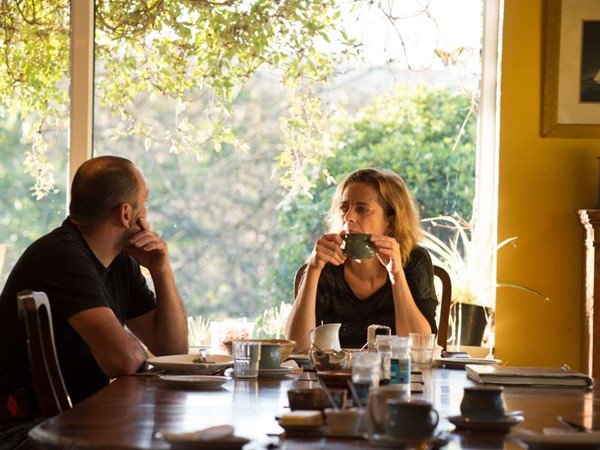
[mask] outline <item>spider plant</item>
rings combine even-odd
[[[452,281],[452,302],[457,303],[468,303],[493,308],[491,296],[486,294],[493,288],[510,287],[526,291],[545,300],[549,300],[544,294],[532,288],[519,284],[502,282],[490,285],[487,271],[499,250],[517,239],[516,237],[508,238],[497,244],[488,243],[481,245],[472,238],[472,227],[463,219],[450,216],[441,216],[434,218],[423,219],[422,222],[452,230],[454,235],[449,242],[445,242],[430,232],[424,231],[424,239],[421,243],[431,254],[434,264],[439,265],[447,270]]]
[[[471,225],[463,219],[450,216],[441,216],[435,218],[423,219],[422,222],[428,222],[435,226],[442,227],[454,232],[451,238],[447,243],[430,232],[424,231],[424,239],[420,244],[430,252],[434,264],[446,269],[452,281],[452,302],[450,322],[451,331],[448,342],[460,349],[462,332],[461,309],[462,304],[477,305],[483,307],[486,331],[482,340],[482,345],[489,346],[491,355],[494,345],[494,329],[490,326],[493,321],[494,311],[493,297],[489,291],[494,288],[509,287],[526,291],[545,300],[549,300],[545,295],[534,289],[520,284],[510,283],[491,283],[489,275],[490,268],[498,251],[507,245],[515,241],[517,237],[512,237],[495,244],[489,242],[483,244],[473,239]]]

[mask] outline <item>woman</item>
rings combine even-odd
[[[421,235],[421,228],[415,204],[402,178],[392,171],[369,168],[352,172],[336,190],[328,218],[329,232],[319,238],[311,255],[289,318],[286,329],[286,337],[297,342],[296,351],[306,350],[310,345],[308,330],[322,323],[341,323],[340,341],[343,348],[360,348],[367,342],[367,327],[371,324],[390,326],[393,334],[406,335],[411,332],[426,333],[437,332],[435,317],[437,302],[433,281],[433,268],[430,256],[425,249],[417,245]],[[342,248],[343,238],[348,233],[369,233],[376,250],[375,257],[367,259],[351,259],[346,257]]]

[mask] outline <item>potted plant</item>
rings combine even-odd
[[[481,242],[473,239],[472,225],[460,217],[441,216],[425,219],[421,221],[448,230],[451,238],[446,242],[430,232],[424,231],[424,239],[421,243],[431,254],[433,263],[446,269],[452,281],[452,301],[450,323],[450,344],[459,348],[462,345],[470,345],[481,346],[486,331],[491,332],[490,326],[493,322],[494,312],[492,289],[498,287],[510,287],[523,290],[548,301],[546,296],[534,289],[519,284],[509,283],[492,283],[488,274],[498,251],[508,244],[516,240],[514,236],[496,244],[488,241]]]

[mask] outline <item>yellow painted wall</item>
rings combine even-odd
[[[496,342],[496,356],[508,364],[537,366],[569,364],[572,368],[580,368],[583,234],[576,211],[594,207],[598,167],[597,158],[600,154],[600,140],[544,138],[540,137],[543,41],[543,0],[505,0],[500,116],[499,188],[499,240],[517,235],[516,247],[504,248],[498,254],[498,281],[521,283],[540,290],[552,300],[547,302],[515,289],[499,289],[497,295]]]

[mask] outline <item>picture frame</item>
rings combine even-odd
[[[542,113],[541,136],[552,138],[600,138],[600,44],[600,0],[546,0],[545,26],[543,47],[544,51],[543,76]]]

